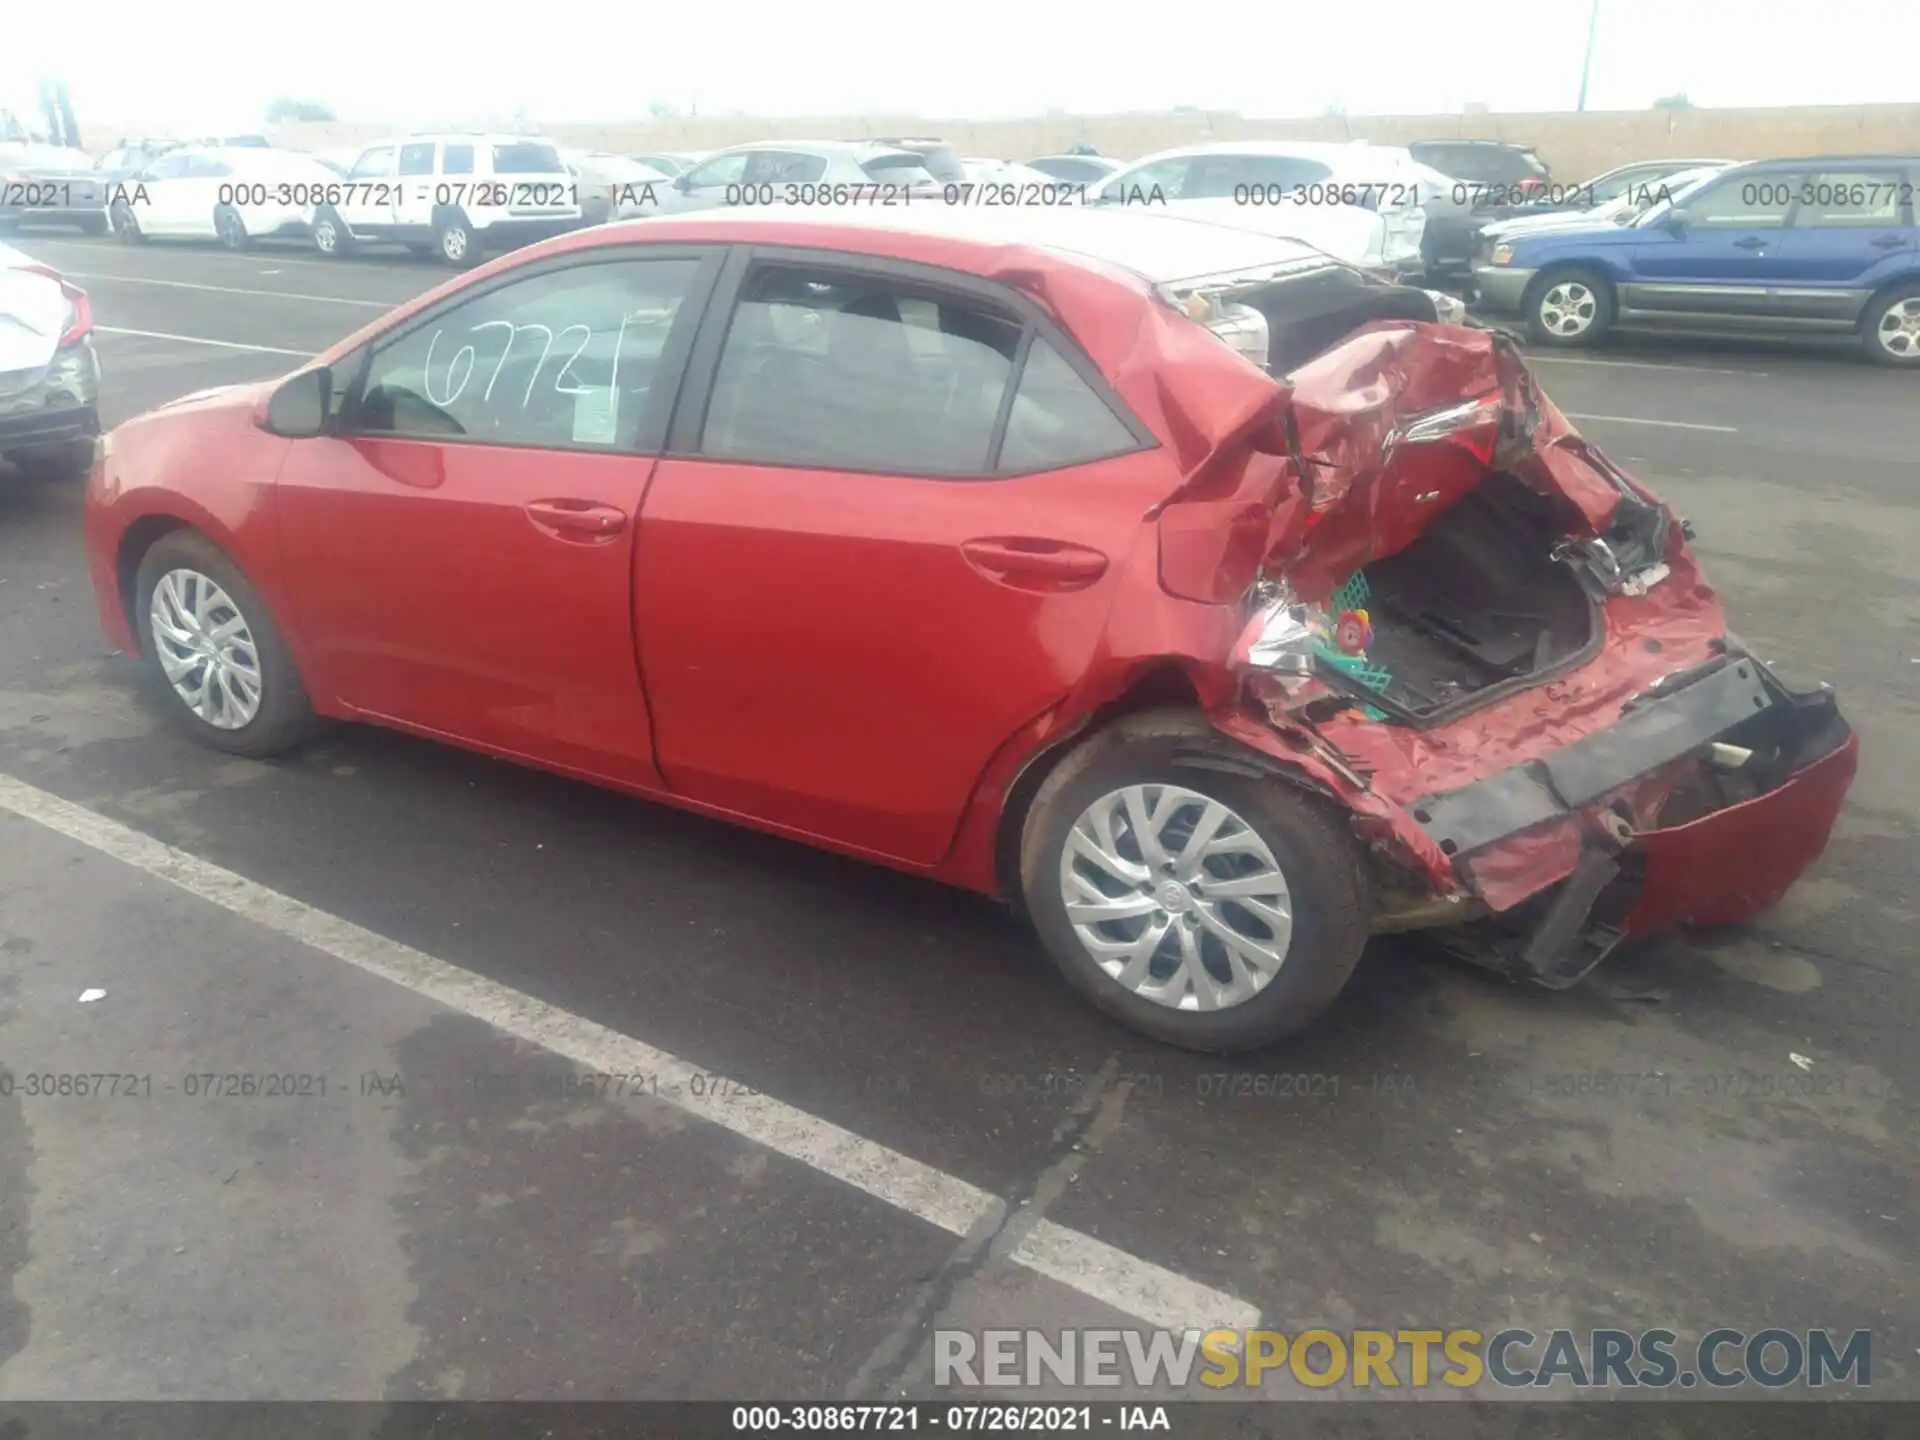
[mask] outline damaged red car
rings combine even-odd
[[[1569,426],[1500,332],[1442,322],[1436,300],[1286,241],[1140,211],[1001,212],[939,207],[785,215],[707,214],[578,232],[496,261],[402,306],[283,380],[193,395],[118,427],[103,444],[85,511],[90,567],[107,635],[139,658],[177,719],[211,746],[256,757],[294,746],[327,719],[390,725],[1008,898],[1023,907],[1066,979],[1099,1007],[1163,1041],[1215,1052],[1263,1045],[1307,1023],[1341,991],[1370,935],[1422,928],[1512,977],[1568,986],[1623,941],[1675,923],[1739,921],[1776,901],[1824,847],[1856,768],[1856,742],[1827,688],[1795,689],[1732,636],[1674,512]]]

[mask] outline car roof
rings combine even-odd
[[[931,242],[940,257],[927,262],[980,275],[996,274],[1008,250],[1051,253],[1064,269],[1087,264],[1123,269],[1152,284],[1171,286],[1228,276],[1306,273],[1347,266],[1306,244],[1145,208],[1061,206],[1013,207],[932,204],[924,205],[708,210],[576,232],[548,244],[563,250],[581,242],[612,243],[655,237],[687,243],[759,243],[840,250],[855,254],[911,256],[915,241]]]
[[[538,144],[558,148],[552,140],[544,136],[494,132],[426,131],[384,137],[369,141],[360,147],[361,152],[381,146],[426,143],[481,143],[495,145],[522,143]]]
[[[1372,144],[1364,141],[1337,142],[1304,140],[1274,140],[1211,141],[1159,151],[1131,163],[1135,165],[1151,160],[1189,156],[1228,155],[1267,155],[1289,158],[1325,159],[1348,159],[1369,155],[1386,155],[1405,154],[1404,147]],[[1064,155],[1058,158],[1105,158]]]
[[[869,158],[876,155],[915,154],[894,144],[864,140],[771,139],[736,144],[711,153],[717,154],[741,151],[769,150],[824,155],[848,155],[858,158]]]
[[[1799,166],[1813,164],[1825,166],[1860,163],[1877,165],[1886,164],[1920,165],[1920,155],[1896,153],[1854,153],[1791,157],[1769,157],[1764,159],[1730,162],[1746,167]]]
[[[1408,147],[1441,145],[1490,147],[1536,154],[1534,146],[1519,143],[1485,139],[1454,138],[1440,137],[1436,138],[1417,139],[1407,142]]]

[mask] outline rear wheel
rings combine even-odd
[[[435,228],[435,252],[442,262],[456,268],[466,268],[476,263],[479,257],[479,247],[466,217],[459,213],[449,213],[441,218]]]
[[[213,219],[215,234],[222,247],[230,251],[239,251],[248,248],[251,242],[243,220],[236,209],[230,205],[223,205],[216,208]]]
[[[1920,282],[1896,288],[1868,310],[1862,329],[1869,357],[1877,363],[1893,368],[1920,369]]]
[[[1356,843],[1335,813],[1280,781],[1205,764],[1207,753],[1221,744],[1201,722],[1162,714],[1126,720],[1065,760],[1042,786],[1027,817],[1022,840],[1022,886],[1035,925],[1064,978],[1098,1007],[1145,1034],[1184,1048],[1220,1053],[1262,1047],[1306,1026],[1333,1001],[1351,974],[1367,939],[1369,886]]]
[[[237,566],[203,534],[182,530],[163,535],[141,558],[134,589],[135,619],[147,675],[168,714],[203,744],[235,754],[261,758],[290,749],[315,733],[317,722],[288,649],[264,601]]]
[[[1553,271],[1534,282],[1527,295],[1526,314],[1529,333],[1535,342],[1553,347],[1573,348],[1595,344],[1611,329],[1616,311],[1612,287],[1605,278],[1587,269]]]
[[[91,214],[83,217],[79,222],[81,231],[85,234],[92,236],[97,236],[107,233],[110,227],[108,217],[104,214]]]

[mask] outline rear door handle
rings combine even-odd
[[[565,540],[595,540],[612,538],[624,530],[628,521],[625,512],[616,507],[579,499],[558,498],[529,501],[523,509],[536,526]]]
[[[1054,591],[1080,589],[1099,581],[1109,565],[1106,555],[1089,548],[1041,538],[1023,537],[992,537],[965,541],[960,548],[967,561],[987,578],[1018,588]]]
[[[1765,238],[1748,236],[1733,242],[1734,248],[1739,248],[1745,250],[1759,250],[1765,248],[1768,242]]]
[[[1907,247],[1908,242],[1904,237],[1897,235],[1884,235],[1869,242],[1873,248],[1887,250]]]

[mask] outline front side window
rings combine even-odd
[[[1020,324],[973,302],[888,279],[786,266],[766,266],[749,275],[730,324],[706,417],[700,451],[711,457],[771,464],[900,474],[977,475],[987,473],[992,440],[1021,334]]]
[[[737,151],[716,157],[687,173],[688,188],[709,189],[740,183],[753,152]]]
[[[1193,162],[1191,158],[1182,156],[1149,163],[1121,172],[1104,185],[1098,198],[1102,203],[1136,203],[1149,197],[1154,201],[1184,198],[1184,186]]]
[[[1711,185],[1686,200],[1685,209],[1691,225],[1706,229],[1769,229],[1782,227],[1802,177],[1782,172],[1736,175]]]
[[[641,259],[579,264],[499,286],[428,321],[378,349],[370,362],[351,426],[358,433],[554,448],[629,450],[656,446],[665,416],[654,392],[669,335],[699,268],[694,259]]]
[[[403,176],[420,176],[434,174],[434,144],[430,142],[418,142],[401,146],[399,151],[398,173]]]
[[[395,153],[392,146],[375,148],[364,152],[353,168],[352,178],[381,178],[393,175],[395,166]]]

